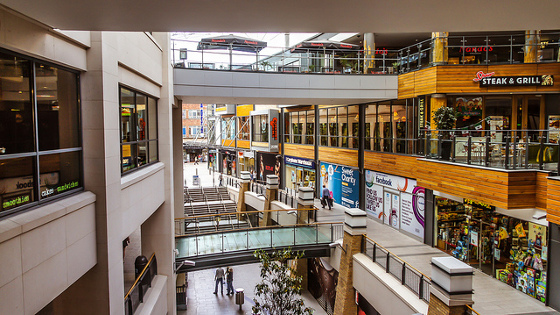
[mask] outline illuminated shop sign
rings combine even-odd
[[[314,169],[315,167],[315,162],[312,160],[304,159],[295,157],[285,156],[285,163],[287,164],[304,167]]]
[[[554,80],[553,75],[520,76],[494,76],[495,72],[486,73],[479,71],[476,76],[473,80],[475,82],[479,82],[480,87],[489,87],[512,86],[554,86]]]

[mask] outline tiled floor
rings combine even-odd
[[[231,296],[226,295],[226,288],[224,283],[224,294],[222,295],[219,288],[217,296],[213,294],[215,284],[213,280],[215,269],[192,272],[188,274],[187,303],[187,311],[177,311],[177,315],[205,315],[218,314],[222,315],[245,314],[252,314],[251,308],[255,304],[253,303],[255,285],[260,281],[260,269],[258,264],[248,264],[250,265],[234,266],[234,281],[233,283],[234,289],[240,288],[244,288],[245,298],[241,311],[235,303],[235,296]],[[306,305],[315,309],[314,315],[321,315],[326,314],[309,293],[303,295]]]

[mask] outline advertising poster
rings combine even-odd
[[[405,178],[377,172],[366,170],[365,179],[366,179],[365,192],[366,211],[375,217],[389,224],[388,221],[393,214],[393,208],[400,211],[395,211],[399,222],[391,225],[395,226],[423,240],[424,234],[425,218],[424,214],[425,210],[425,188],[417,186],[415,180]],[[394,197],[396,195],[400,202],[400,207],[393,207]],[[391,189],[391,191],[384,191],[385,188]],[[400,192],[395,195],[395,191]]]
[[[365,199],[366,205],[366,212],[378,219],[382,219],[383,211],[382,204],[383,206],[383,187],[378,185],[374,185],[374,176],[375,172],[370,171],[366,171],[366,177],[365,175],[366,185],[366,195]]]
[[[390,221],[390,225],[394,228],[399,229],[400,223],[400,199],[399,195],[395,194],[392,194],[391,211]]]
[[[277,175],[280,183],[281,181],[281,176],[280,172],[281,170],[282,158],[280,155],[259,153],[258,156],[258,173],[257,180],[264,182],[266,182],[266,175]]]
[[[355,208],[359,207],[359,172],[356,170],[351,168],[333,164],[325,163],[320,163],[321,175],[321,191],[324,184],[329,190],[334,202],[349,208]]]
[[[558,143],[558,141],[560,137],[560,116],[558,115],[550,115],[548,118],[548,125],[549,133],[548,142],[553,143]]]
[[[384,209],[383,222],[388,225],[390,225],[391,204],[391,193],[387,192],[385,192],[384,195],[384,202],[383,200],[384,205]]]

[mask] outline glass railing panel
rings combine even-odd
[[[293,228],[281,228],[271,229],[272,233],[272,247],[285,246],[290,246],[295,244],[295,228],[291,227]]]

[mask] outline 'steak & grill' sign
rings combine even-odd
[[[554,79],[552,75],[519,76],[494,76],[494,72],[488,73],[484,73],[480,70],[476,75],[476,77],[472,80],[475,82],[479,82],[480,87],[489,87],[512,86],[554,86]]]

